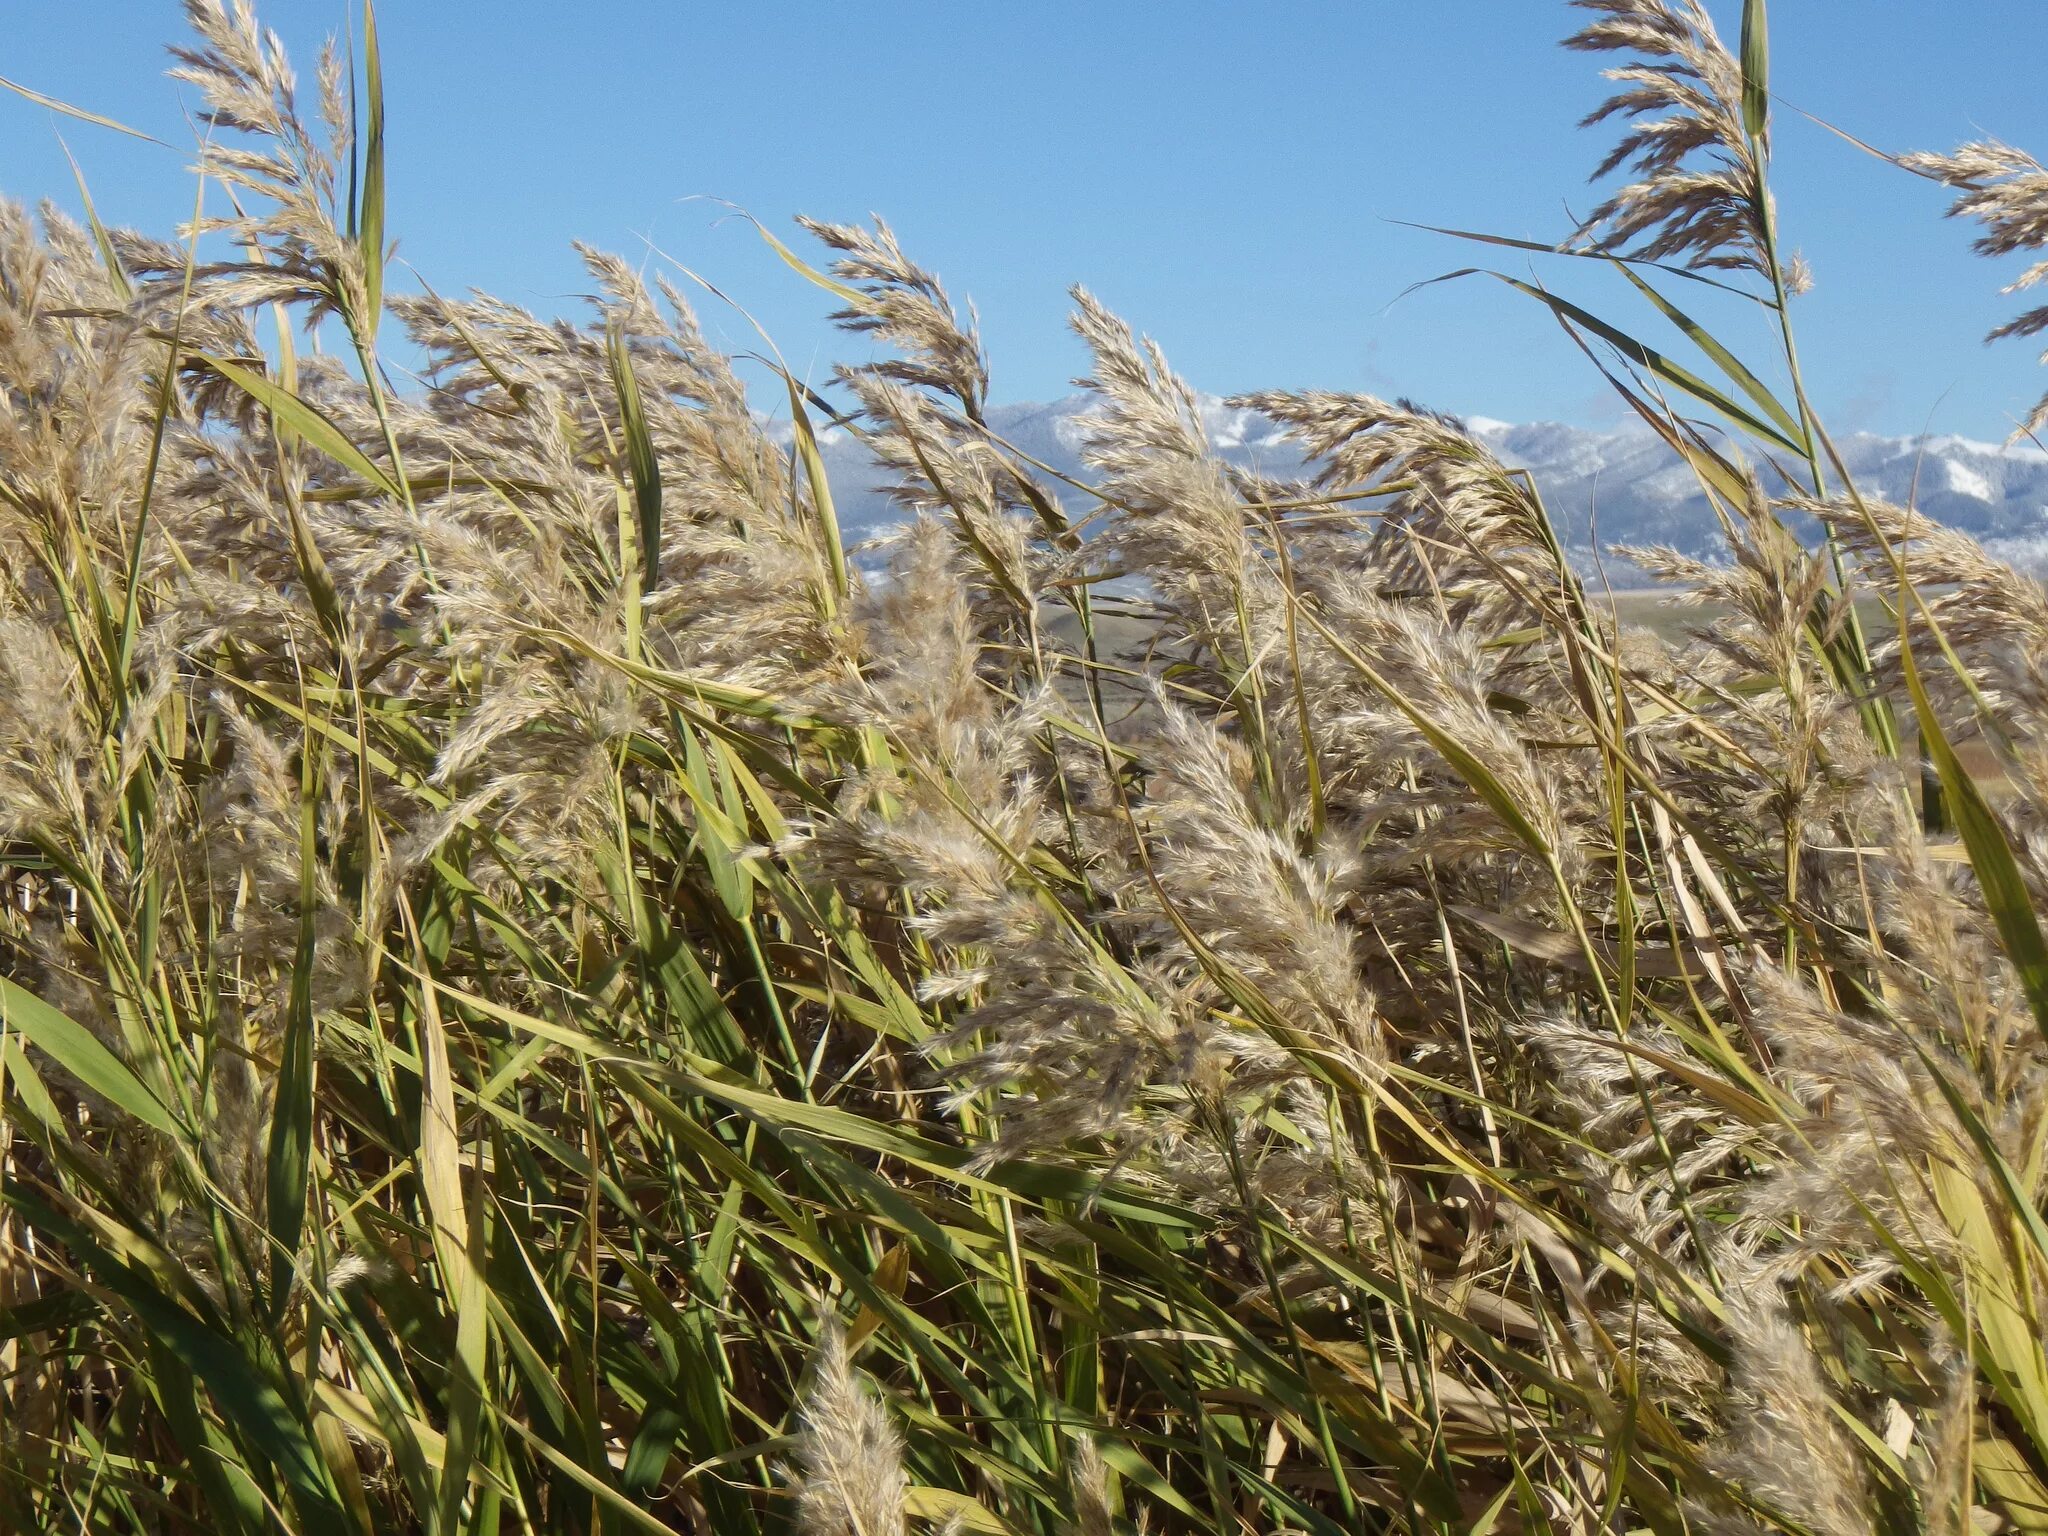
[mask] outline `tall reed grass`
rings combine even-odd
[[[891,359],[752,399],[675,288],[592,251],[585,323],[388,286],[381,83],[371,16],[354,71],[330,52],[308,92],[242,1],[194,0],[177,70],[210,111],[195,216],[176,241],[0,210],[0,1528],[24,1532],[1034,1533],[1943,1532],[2048,1528],[2048,945],[2048,599],[1958,534],[1857,492],[1803,389],[1791,318],[1801,283],[1774,210],[1763,0],[1729,47],[1695,0],[1588,0],[1573,46],[1611,59],[1621,187],[1553,259],[1633,284],[1656,345],[1515,276],[1699,477],[1727,537],[1721,563],[1640,552],[1702,616],[1680,644],[1623,625],[1562,557],[1539,487],[1445,415],[1357,395],[1249,395],[1309,456],[1298,483],[1230,469],[1163,355],[1083,292],[1073,322],[1092,357],[1087,484],[1032,463],[988,426],[989,368],[971,324],[885,227],[807,226],[824,258],[783,251]],[[1952,185],[1995,253],[2048,244],[2048,178],[2018,150],[1984,144],[1907,163]],[[905,522],[869,560],[845,548],[817,446],[824,423],[856,433],[893,479]],[[1744,363],[1682,307],[1709,280],[1761,305],[1777,350]],[[393,332],[430,362],[421,388],[386,379]],[[1880,644],[1858,625],[1857,595],[1891,610]]]

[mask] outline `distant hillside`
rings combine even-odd
[[[1515,424],[1476,418],[1467,424],[1507,463],[1534,471],[1572,554],[1582,562],[1614,545],[1664,544],[1710,558],[1718,546],[1717,528],[1692,475],[1648,428],[1637,424],[1602,431],[1546,422]],[[1974,535],[2004,559],[2029,568],[2048,568],[2048,455],[2031,447],[2010,448],[1954,436],[1898,438],[1858,433],[1838,438],[1837,446],[1865,492],[1901,504],[1910,501],[1930,516]],[[1086,477],[1078,455],[1089,397],[1076,395],[1058,401],[993,407],[990,425],[1017,448],[1067,474]],[[1267,419],[1205,395],[1202,409],[1213,444],[1228,461],[1283,476],[1297,472],[1301,460]],[[843,515],[855,536],[881,528],[901,515],[878,490],[878,480],[849,433],[827,433],[825,453]]]

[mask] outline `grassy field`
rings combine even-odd
[[[1622,184],[1551,261],[1562,285],[1625,265],[1645,305],[1599,324],[1531,285],[1531,324],[1564,323],[1689,465],[1728,530],[1725,558],[1669,571],[1702,605],[1584,590],[1533,483],[1444,416],[1359,394],[1250,396],[1309,461],[1299,484],[1251,480],[1220,461],[1162,352],[1078,289],[1073,324],[1091,354],[1088,484],[1056,483],[986,431],[991,368],[971,323],[885,228],[810,224],[790,262],[884,361],[842,370],[818,397],[771,371],[751,396],[678,290],[598,252],[583,324],[401,289],[389,272],[376,32],[300,81],[248,10],[193,0],[177,73],[209,110],[199,166],[218,225],[170,240],[0,204],[0,1372],[0,1531],[106,1533],[1184,1536],[1976,1532],[2048,1530],[2048,842],[2048,598],[1962,536],[1859,492],[1809,406],[1793,343],[1798,282],[1772,202],[1764,4],[1746,0],[1725,41],[1690,0],[1583,0],[1571,44],[1619,70],[1601,146]],[[1901,164],[1948,183],[1998,251],[2040,246],[2048,173],[2016,150],[1976,144]],[[820,409],[849,417],[907,509],[880,574],[846,557],[812,427]],[[1756,300],[1783,344],[1743,362],[1674,307],[1702,272]],[[395,389],[382,361],[399,344],[430,361],[426,389]],[[1767,455],[1806,487],[1774,503],[1753,471]]]

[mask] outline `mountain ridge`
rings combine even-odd
[[[1474,415],[1465,426],[1510,466],[1534,473],[1573,561],[1588,566],[1618,545],[1665,545],[1711,560],[1721,548],[1718,526],[1691,472],[1647,426],[1636,422],[1602,429],[1552,422],[1511,423]],[[1992,554],[2029,570],[2048,570],[2048,453],[2029,445],[2007,447],[1952,434],[1899,437],[1860,432],[1837,438],[1837,449],[1866,495],[1917,507],[1932,519],[1975,536]],[[992,406],[987,414],[991,430],[1018,450],[1068,476],[1088,478],[1080,457],[1093,397],[1076,393],[1057,400]],[[1204,427],[1219,457],[1281,478],[1298,474],[1303,460],[1271,420],[1214,395],[1197,397]],[[841,429],[821,433],[821,446],[850,537],[870,537],[906,515],[888,499],[853,434]]]

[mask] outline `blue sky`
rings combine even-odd
[[[585,285],[567,244],[575,236],[643,258],[651,242],[746,305],[800,369],[866,353],[822,323],[829,306],[709,198],[730,199],[786,233],[791,214],[889,217],[911,252],[979,306],[1000,400],[1061,395],[1086,360],[1064,326],[1066,285],[1082,281],[1160,342],[1195,385],[1217,391],[1294,385],[1400,393],[1462,414],[1599,423],[1617,414],[1583,360],[1539,308],[1485,281],[1403,289],[1482,256],[1527,275],[1530,261],[1399,227],[1401,218],[1552,239],[1594,200],[1584,180],[1609,135],[1572,126],[1603,94],[1596,61],[1555,47],[1576,14],[1552,0],[1467,0],[1418,6],[1363,0],[867,0],[863,5],[682,0],[381,0],[391,163],[390,223],[405,261],[442,292],[475,285],[547,314],[574,310]],[[1802,350],[1818,404],[1837,428],[2000,437],[2048,383],[2024,342],[1984,348],[1980,336],[2017,306],[1996,291],[2015,271],[1973,258],[1938,189],[1882,165],[1780,108],[1777,154],[1782,227],[1813,264],[1819,285],[1798,307]],[[2048,106],[2038,70],[2048,19],[2039,0],[1777,0],[1772,84],[1787,100],[1888,148],[1942,147],[1989,132],[2048,154]],[[161,75],[182,20],[172,0],[0,0],[0,74],[189,147],[182,92]],[[76,203],[58,132],[77,156],[105,218],[163,232],[190,210],[189,157],[63,119],[0,92],[0,194]],[[263,0],[308,77],[317,41],[352,24],[352,0]],[[1638,317],[1629,297],[1584,264],[1550,262],[1542,276],[1612,317]],[[752,346],[747,323],[705,296],[707,327]],[[1752,317],[1729,313],[1730,338],[1766,344]]]

